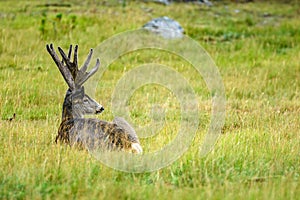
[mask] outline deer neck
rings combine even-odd
[[[72,92],[69,90],[68,90],[65,97],[63,105],[62,114],[62,121],[71,120],[77,118],[83,118],[83,116],[80,110],[75,110],[81,108],[75,108],[78,106],[74,106],[72,100]]]
[[[71,120],[74,118],[74,117],[72,110],[72,106],[73,108],[72,104],[68,103],[65,101],[63,105],[62,114],[62,121]]]

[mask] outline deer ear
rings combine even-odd
[[[81,90],[84,94],[85,90],[84,86],[81,86]]]
[[[80,95],[84,96],[85,94],[85,90],[83,86],[81,87],[80,88]]]

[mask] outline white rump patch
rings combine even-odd
[[[131,147],[132,147],[133,152],[136,153],[141,154],[143,151],[141,145],[137,143],[132,143]]]

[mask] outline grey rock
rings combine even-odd
[[[166,0],[153,0],[153,2],[160,3],[165,5],[169,5],[170,3],[170,1]]]
[[[156,18],[150,21],[143,26],[143,28],[161,36],[164,38],[169,39],[182,38],[184,33],[184,30],[178,22],[165,16],[164,17]]]
[[[213,6],[213,3],[208,0],[199,0],[199,4],[200,3],[204,4],[208,6]]]

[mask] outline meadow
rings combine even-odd
[[[237,3],[217,1],[212,7],[201,5],[176,3],[166,6],[158,4],[135,1],[123,1],[123,4],[112,1],[64,1],[58,5],[53,1],[27,1],[0,1],[0,144],[0,199],[255,199],[297,199],[300,195],[300,67],[300,5],[297,0],[290,3],[267,2]],[[222,133],[212,151],[203,157],[199,157],[199,145],[207,131],[210,122],[211,108],[211,96],[202,78],[187,62],[165,52],[153,51],[139,51],[123,56],[110,65],[98,83],[94,98],[105,107],[105,112],[94,117],[106,120],[113,120],[111,104],[113,89],[121,77],[136,66],[151,62],[167,65],[183,75],[194,90],[199,102],[200,123],[195,137],[188,151],[174,163],[157,171],[141,173],[128,173],[115,170],[104,165],[86,151],[71,148],[63,144],[55,144],[54,140],[61,120],[61,109],[67,86],[57,68],[45,48],[46,44],[52,43],[65,49],[71,44],[79,44],[79,63],[82,63],[90,48],[96,47],[104,40],[118,33],[139,28],[154,17],[168,16],[178,21],[185,30],[185,34],[199,43],[210,55],[217,65],[223,80],[226,93],[226,118]],[[180,106],[174,95],[168,90],[157,85],[148,85],[136,91],[130,100],[128,107],[133,121],[139,124],[147,124],[150,120],[151,105],[160,105],[166,109],[166,125],[157,136],[140,140],[145,153],[160,149],[175,137],[180,117]]]

